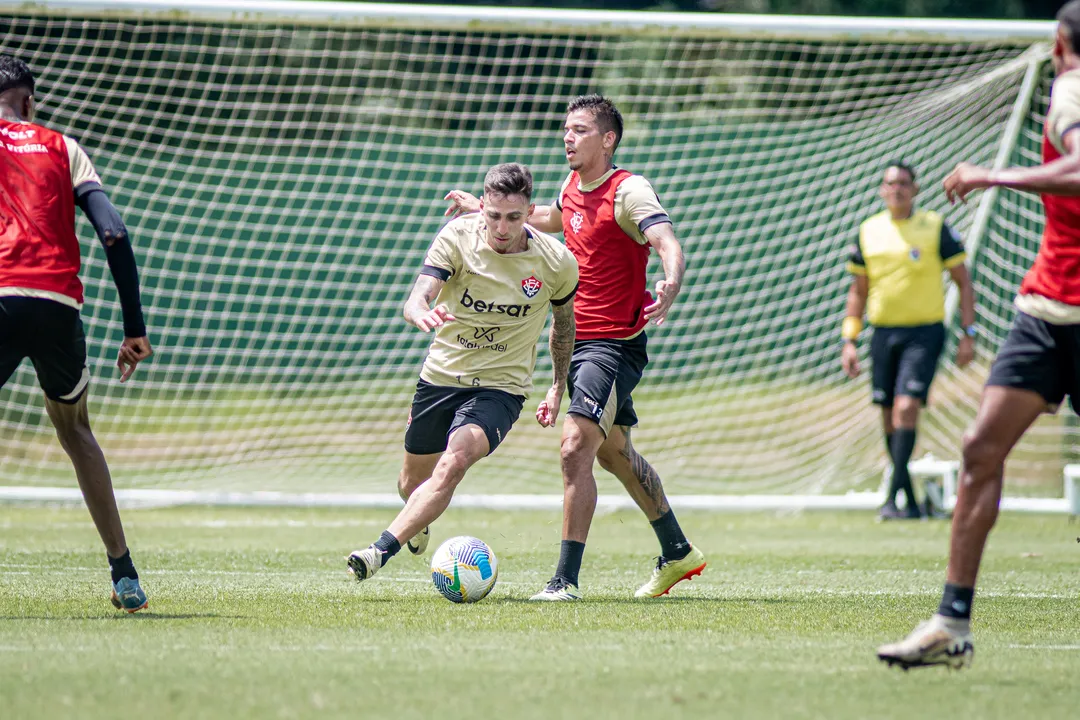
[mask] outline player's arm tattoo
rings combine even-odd
[[[661,479],[656,471],[634,448],[631,441],[631,428],[627,426],[616,426],[614,429],[623,433],[626,440],[621,452],[629,463],[634,475],[648,496],[653,502],[661,516],[671,509],[663,489]]]
[[[403,315],[406,321],[415,325],[417,318],[431,311],[431,304],[437,297],[445,281],[431,275],[421,274],[417,279],[403,309]]]
[[[683,283],[686,267],[685,255],[674,233],[673,226],[666,222],[648,227],[644,233],[651,246],[655,248],[661,259],[666,281],[674,284],[681,288]]]
[[[576,326],[573,309],[573,299],[553,307],[553,318],[549,338],[549,346],[553,365],[554,385],[565,388],[576,334]]]

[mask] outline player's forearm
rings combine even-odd
[[[554,316],[549,337],[549,348],[552,359],[553,369],[553,384],[559,388],[565,388],[567,384],[568,373],[574,345],[576,332],[576,327],[572,307],[565,311],[557,311]]]
[[[552,233],[562,232],[562,220],[561,215],[554,206],[546,205],[537,205],[532,213],[529,217],[527,222],[534,227],[543,232]]]
[[[989,180],[991,185],[1027,192],[1069,196],[1080,195],[1080,157],[1071,154],[1047,164],[1029,168],[1013,168],[989,172]]]
[[[959,284],[961,316],[962,326],[966,328],[976,324],[976,310],[975,306],[976,302],[973,282],[968,276],[967,279]]]
[[[147,336],[142,310],[140,289],[137,266],[127,228],[106,194],[97,183],[87,183],[76,189],[76,201],[91,223],[105,250],[107,261],[117,289],[121,306],[125,336],[139,338]]]
[[[862,319],[865,309],[867,297],[867,293],[862,289],[861,284],[857,278],[852,283],[847,296],[845,316]]]
[[[429,275],[421,274],[415,283],[409,297],[403,307],[403,318],[410,324],[416,326],[418,319],[428,314],[432,308],[432,302],[436,299],[444,281]]]

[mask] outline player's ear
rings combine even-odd
[[[526,218],[526,222],[528,222],[528,218],[534,214],[536,206],[535,203],[530,203],[527,213]]]
[[[36,103],[33,94],[28,94],[25,99],[24,103],[23,114],[27,122],[33,122],[34,117],[36,110]]]

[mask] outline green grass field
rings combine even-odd
[[[549,577],[559,542],[559,517],[553,513],[498,513],[451,510],[433,529],[436,542],[453,534],[474,534],[490,542],[501,560],[500,579],[491,597],[477,605],[455,606],[435,594],[424,560],[401,555],[373,580],[359,586],[345,571],[343,555],[377,537],[392,513],[364,511],[159,509],[125,512],[130,543],[150,597],[150,610],[131,617],[115,612],[108,603],[104,555],[84,509],[0,507],[0,716],[16,717],[123,717],[622,718],[711,717],[752,718],[1075,718],[1080,697],[1079,528],[1058,517],[1004,516],[992,539],[975,605],[976,665],[962,674],[936,669],[903,673],[880,666],[872,654],[877,643],[898,638],[934,609],[943,580],[947,523],[878,524],[862,513],[785,515],[684,513],[683,524],[711,561],[704,575],[661,601],[634,601],[631,593],[649,572],[655,541],[641,516],[624,512],[597,517],[583,570],[584,603],[536,606],[523,601]]]

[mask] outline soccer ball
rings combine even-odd
[[[487,596],[496,583],[498,572],[498,563],[495,555],[488,545],[477,538],[466,536],[458,536],[446,540],[433,554],[431,566],[433,584],[445,598],[456,603],[467,603],[476,602]]]

